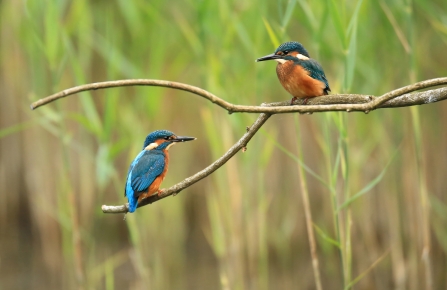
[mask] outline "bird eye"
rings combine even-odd
[[[283,54],[285,55],[289,53],[290,52],[286,50],[282,52],[284,53]]]
[[[169,140],[170,138],[170,136],[168,136],[164,137],[165,140]]]

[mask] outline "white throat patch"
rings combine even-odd
[[[285,64],[283,63],[287,62],[287,60],[281,59],[276,59],[274,60],[281,64]]]
[[[159,146],[157,143],[150,143],[149,145],[145,147],[145,150],[149,150],[148,151],[153,149]]]

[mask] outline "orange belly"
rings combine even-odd
[[[294,97],[301,98],[308,98],[321,96],[325,94],[324,90],[326,84],[309,76],[309,72],[304,69],[300,66],[294,65],[292,61],[289,61],[283,64],[278,64],[276,69],[278,78],[283,87]]]

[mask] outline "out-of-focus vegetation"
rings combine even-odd
[[[29,103],[60,90],[85,83],[128,78],[151,78],[171,80],[197,85],[229,101],[253,105],[290,98],[277,81],[274,63],[255,63],[256,58],[272,52],[281,41],[299,40],[323,66],[334,93],[348,92],[378,95],[416,81],[447,75],[447,8],[444,0],[344,1],[160,1],[93,1],[0,1],[0,138],[0,289],[314,289],[315,285],[305,220],[299,171],[302,167],[311,207],[323,288],[390,289],[424,289],[430,280],[434,290],[447,288],[447,128],[447,102],[409,108],[378,110],[367,115],[359,113],[332,113],[274,116],[250,142],[246,153],[239,153],[219,171],[176,196],[137,210],[124,221],[122,215],[103,215],[100,210],[101,204],[122,204],[125,178],[129,163],[138,152],[147,133],[157,129],[169,129],[179,134],[199,137],[197,141],[176,146],[171,151],[171,167],[163,186],[169,186],[200,170],[224,153],[255,119],[257,115],[228,113],[206,101],[185,92],[145,87],[112,89],[79,94],[30,112]]]

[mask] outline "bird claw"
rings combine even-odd
[[[161,195],[166,191],[163,189],[159,189],[157,194],[159,198],[160,196],[161,198]]]
[[[290,105],[294,105],[294,103],[300,98],[296,97],[293,97],[291,100],[291,101]],[[306,105],[308,102],[309,98],[305,98],[299,105]]]

